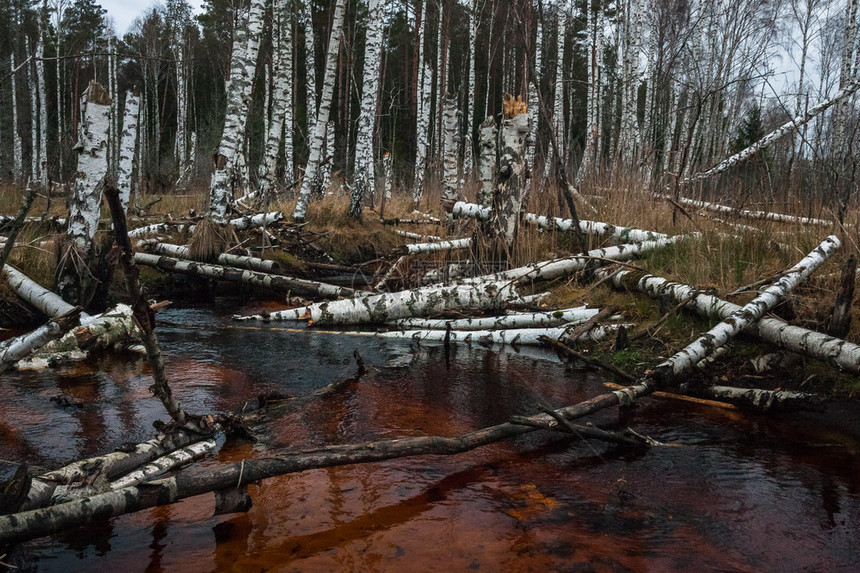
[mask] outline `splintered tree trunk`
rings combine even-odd
[[[91,81],[81,99],[81,116],[79,140],[76,146],[78,153],[77,172],[73,192],[69,202],[70,211],[67,230],[69,242],[58,265],[55,290],[63,299],[78,304],[83,302],[86,268],[95,234],[97,230],[101,204],[102,182],[107,172],[107,159],[111,100],[101,84]]]
[[[524,146],[529,130],[528,114],[524,109],[523,112],[503,120],[501,137],[502,145],[499,164],[498,186],[493,202],[495,220],[493,225],[496,236],[504,241],[504,252],[510,254],[515,242],[521,208],[526,193],[525,180]]]
[[[444,187],[443,200],[451,200],[456,201],[459,197],[458,181],[459,177],[458,153],[460,138],[460,130],[459,113],[457,107],[457,94],[446,94],[442,101],[443,111],[444,143],[443,179]]]
[[[383,0],[368,0],[368,19],[365,50],[365,60],[363,76],[361,106],[358,122],[358,129],[355,152],[355,166],[354,183],[349,210],[350,217],[360,220],[362,216],[362,205],[364,198],[375,193],[375,165],[373,149],[373,135],[375,128],[381,58],[381,51],[384,20],[379,13]]]
[[[479,144],[480,148],[479,173],[479,177],[481,181],[481,188],[478,193],[478,204],[483,207],[491,207],[493,201],[495,174],[497,162],[497,142],[498,130],[495,121],[492,117],[487,117],[482,123],[479,128]]]
[[[274,59],[273,67],[274,83],[272,97],[272,114],[267,135],[264,154],[259,167],[259,199],[263,204],[270,199],[272,186],[274,186],[278,155],[282,138],[285,131],[286,115],[287,109],[291,107],[292,63],[292,45],[291,22],[291,0],[276,0],[276,11],[274,15],[273,34],[277,31],[278,36],[277,49]],[[287,130],[292,130],[290,125]]]
[[[129,91],[126,98],[117,169],[117,184],[123,209],[127,212],[130,201],[132,181],[132,174],[137,141],[139,110],[139,97]]]
[[[265,0],[252,0],[247,26],[237,28],[235,46],[231,61],[231,72],[224,128],[218,150],[214,156],[214,169],[210,184],[210,196],[209,217],[214,223],[223,224],[227,223],[227,213],[233,199],[232,182],[239,168],[237,157],[245,141],[246,125],[257,58],[265,13]]]
[[[336,77],[336,67],[338,56],[338,49],[343,29],[345,0],[337,0],[334,11],[332,26],[326,57],[326,65],[322,92],[317,116],[312,137],[310,141],[310,152],[301,188],[293,215],[293,220],[299,222],[304,221],[312,190],[319,173],[322,160],[322,155],[333,96]]]

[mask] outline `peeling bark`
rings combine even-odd
[[[501,133],[502,143],[499,164],[497,189],[493,199],[494,220],[493,226],[496,237],[504,241],[504,252],[509,255],[514,247],[517,233],[521,208],[527,192],[524,153],[525,142],[529,131],[527,113],[520,113],[512,117],[507,117],[503,120]]]

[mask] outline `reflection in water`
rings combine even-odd
[[[142,569],[149,571],[296,570],[681,570],[851,570],[860,557],[856,540],[860,518],[860,446],[852,437],[816,427],[795,417],[780,419],[644,399],[641,407],[620,421],[616,412],[604,412],[592,420],[609,426],[628,425],[660,441],[677,445],[635,453],[539,431],[455,457],[419,457],[312,471],[270,479],[249,488],[254,504],[247,514],[212,517],[211,494],[16,547],[9,558],[44,571]],[[358,348],[371,371],[333,395],[262,423],[260,443],[230,443],[217,454],[216,462],[228,462],[294,448],[421,435],[455,435],[537,411],[543,402],[556,407],[577,402],[603,391],[598,377],[564,367],[546,352],[493,352],[481,348],[418,346],[402,341],[290,332],[267,326],[239,329],[215,309],[193,308],[164,311],[158,331],[177,398],[191,411],[228,410],[265,391],[299,396],[355,373],[352,350]],[[148,439],[154,419],[166,419],[160,404],[150,396],[148,368],[138,356],[107,357],[55,371],[10,373],[0,383],[4,417],[0,422],[0,468],[6,473],[21,459],[50,468],[70,459],[108,451],[121,443]],[[60,408],[48,401],[58,394],[82,401],[82,408]]]

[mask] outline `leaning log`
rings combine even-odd
[[[73,311],[75,307],[64,300],[58,295],[43,287],[12,266],[6,265],[0,271],[0,279],[4,280],[16,294],[20,298],[51,318],[56,319]],[[86,319],[87,315],[82,314],[82,319]]]
[[[382,323],[403,318],[426,316],[447,310],[468,308],[473,309],[490,310],[503,308],[508,302],[517,300],[518,296],[509,282],[490,282],[471,285],[460,285],[449,287],[430,287],[313,304],[306,307],[278,311],[265,316],[258,315],[233,317],[238,320],[308,320],[309,324],[324,325],[365,324]]]
[[[308,295],[317,295],[325,297],[349,297],[354,295],[355,291],[349,288],[293,277],[263,273],[242,269],[187,260],[183,260],[170,257],[136,252],[133,257],[136,263],[161,269],[166,271],[224,281],[239,282],[269,289],[278,292]]]
[[[755,335],[781,348],[820,360],[844,371],[860,375],[860,346],[851,342],[787,323],[777,318],[765,317],[747,329],[748,333]],[[697,289],[688,285],[672,282],[664,278],[636,271],[621,270],[611,280],[616,288],[640,291],[654,298],[669,296],[679,301],[696,294],[687,307],[704,316],[718,316],[724,318],[742,307],[707,294],[697,294]],[[599,271],[598,276],[605,272]]]

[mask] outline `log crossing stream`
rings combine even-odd
[[[214,499],[209,494],[16,546],[3,561],[37,571],[222,571],[424,571],[428,570],[681,571],[725,570],[738,571],[855,570],[860,556],[860,439],[827,424],[826,417],[763,415],[648,398],[620,423],[669,445],[635,453],[540,431],[453,457],[429,456],[311,471],[270,479],[248,489],[255,503],[249,513],[211,517]],[[531,348],[494,350],[454,346],[448,358],[440,345],[390,339],[295,332],[278,325],[234,323],[235,301],[231,300],[222,305],[172,308],[159,312],[157,330],[175,395],[190,412],[234,410],[263,392],[302,395],[356,373],[352,350],[358,349],[370,371],[335,394],[261,425],[261,441],[222,447],[215,457],[220,463],[273,454],[284,449],[425,435],[452,436],[539,411],[539,400],[560,408],[605,391],[603,375],[565,366],[551,353]],[[9,372],[0,377],[0,479],[6,479],[20,460],[45,469],[152,437],[152,421],[167,418],[160,403],[150,395],[145,360],[132,354],[102,357],[52,370]],[[620,421],[616,409],[591,420],[611,425]],[[66,397],[77,405],[58,405],[55,397]],[[248,314],[264,310],[257,305],[244,308]]]

